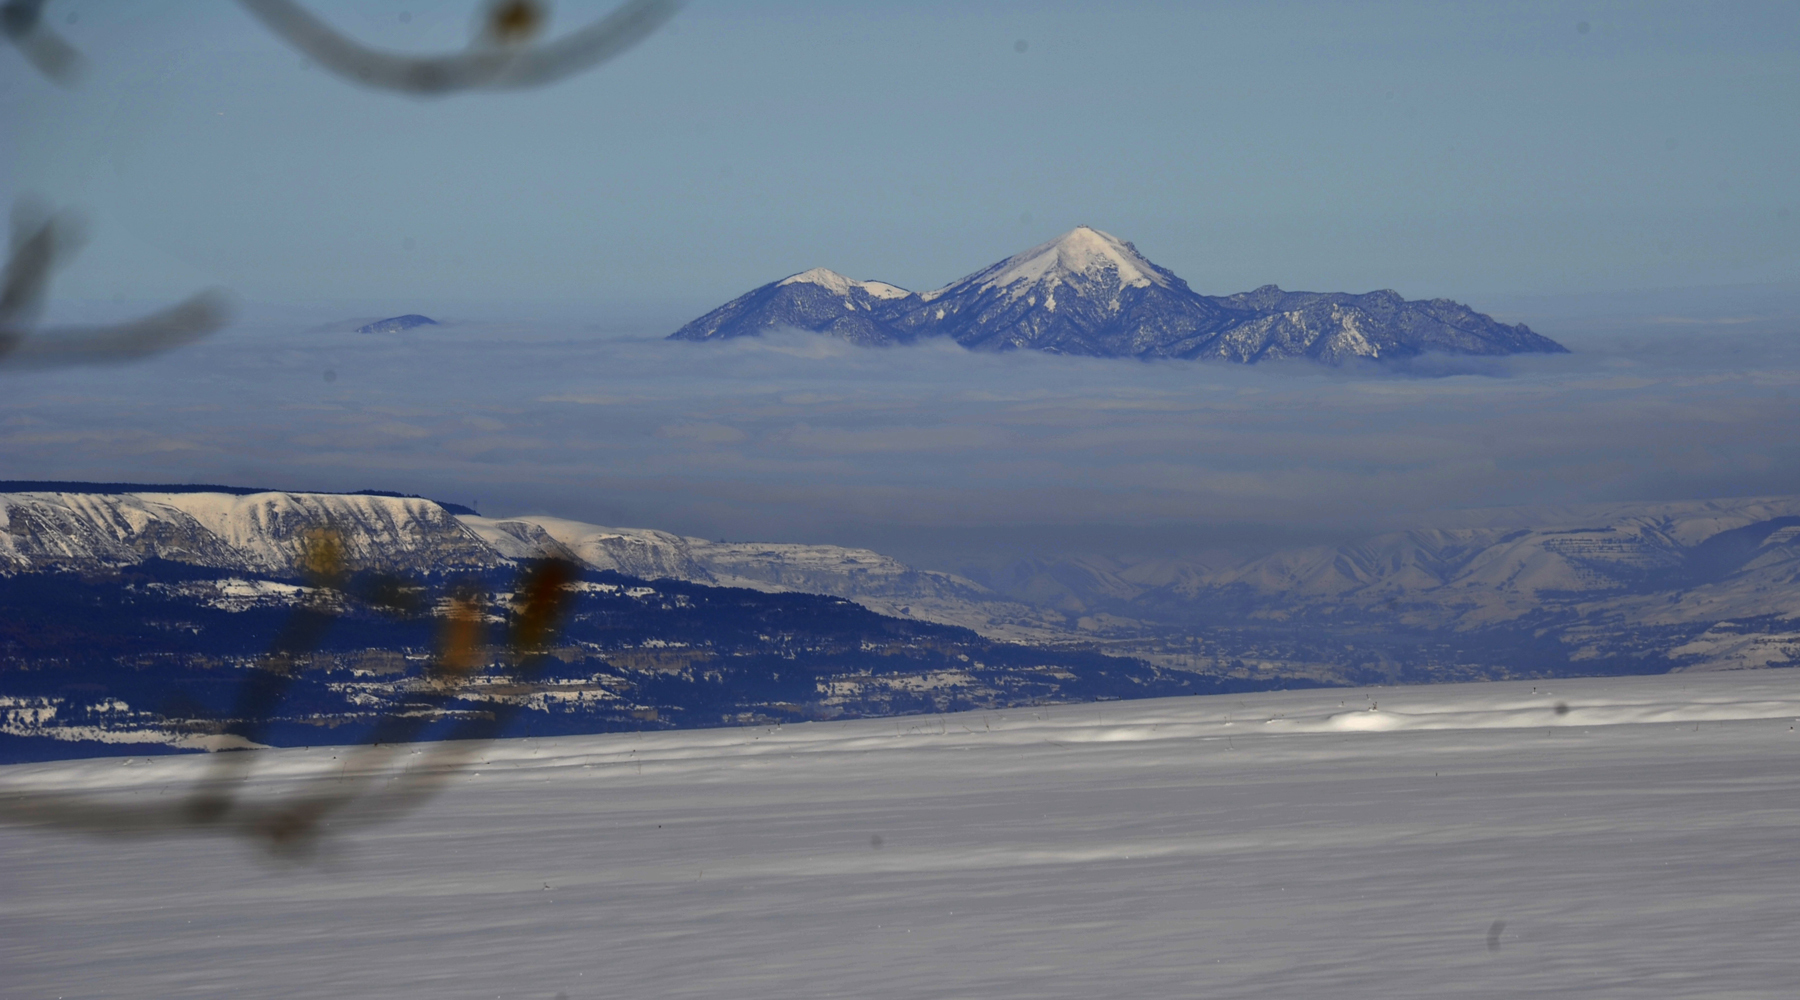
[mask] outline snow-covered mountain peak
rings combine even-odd
[[[989,289],[1009,289],[1018,294],[1041,285],[1055,285],[1077,275],[1089,282],[1109,282],[1118,287],[1170,287],[1169,275],[1135,250],[1130,244],[1102,231],[1083,225],[1051,241],[1036,246],[942,289],[925,295],[927,299],[970,288]]]
[[[848,295],[853,287],[875,298],[882,299],[903,298],[910,294],[907,290],[888,283],[877,281],[861,281],[849,278],[832,270],[820,267],[793,275],[777,283],[777,287],[795,284],[810,284],[819,286],[839,295]]]
[[[807,330],[870,346],[910,343],[927,337],[946,337],[973,350],[1031,349],[1055,353],[1103,357],[1215,359],[1252,363],[1267,359],[1309,357],[1334,366],[1353,358],[1402,359],[1430,351],[1479,355],[1564,351],[1563,347],[1521,325],[1509,326],[1450,300],[1409,301],[1392,291],[1364,294],[1288,292],[1272,285],[1228,297],[1197,294],[1178,275],[1148,260],[1131,243],[1084,225],[937,289],[917,294],[882,282],[858,281],[820,267],[758,287],[681,327],[670,339],[696,341],[759,335],[777,329]]]

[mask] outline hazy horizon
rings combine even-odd
[[[237,7],[157,2],[122,7],[56,2],[45,13],[90,62],[80,87],[58,89],[12,53],[0,61],[0,196],[35,196],[85,212],[91,241],[52,284],[47,323],[120,319],[218,285],[239,302],[238,320],[211,340],[127,367],[0,373],[0,474],[6,478],[225,483],[299,489],[392,489],[513,513],[537,512],[709,537],[856,544],[937,563],[1023,552],[1250,550],[1359,536],[1464,507],[1800,492],[1800,452],[1784,429],[1800,422],[1800,132],[1791,115],[1800,9],[1786,4],[1008,4],[693,3],[631,52],[552,87],[425,100],[359,88],[313,65]],[[1193,364],[969,353],[942,343],[870,352],[804,334],[714,346],[662,343],[678,325],[756,286],[816,266],[921,290],[942,285],[1083,223],[1114,233],[1206,294],[1259,287],[1448,297],[1566,344],[1570,356],[1424,360],[1395,368]],[[370,45],[411,52],[454,51],[468,42],[470,3],[319,1],[320,16]],[[351,335],[348,321],[427,313],[447,325],[393,337]],[[610,3],[563,2],[554,9],[553,34],[604,16]]]
[[[14,56],[0,61],[0,130],[13,137],[0,160],[0,192],[83,206],[93,215],[94,244],[59,280],[60,299],[163,299],[186,285],[226,285],[248,303],[386,299],[538,302],[715,301],[811,266],[927,289],[1084,222],[1121,236],[1201,290],[1221,295],[1262,285],[1475,299],[1570,292],[1793,282],[1800,273],[1800,139],[1790,121],[1800,10],[1783,3],[1320,4],[954,4],[692,3],[642,45],[593,71],[536,91],[419,99],[358,88],[313,67],[235,5],[186,6],[161,0],[118,8],[56,2],[46,13],[90,61],[85,82],[60,90]],[[319,0],[318,13],[370,45],[414,52],[456,50],[469,38],[469,3]],[[606,2],[564,2],[554,9],[552,31],[567,31],[610,10]]]
[[[972,353],[947,342],[871,350],[800,332],[709,345],[662,341],[682,315],[594,330],[600,322],[456,320],[395,335],[358,335],[332,310],[247,310],[236,328],[174,354],[125,367],[9,375],[15,390],[0,406],[0,446],[10,478],[213,483],[301,490],[389,489],[474,505],[489,515],[537,513],[714,538],[862,545],[941,569],[1031,555],[1262,552],[1291,545],[1354,540],[1450,509],[1800,493],[1800,449],[1785,430],[1800,419],[1800,344],[1790,335],[1797,310],[1772,291],[1759,315],[1733,315],[1739,297],[1662,295],[1621,314],[1589,300],[1526,318],[1573,349],[1572,355],[1441,359],[1422,374],[1380,369],[1331,370],[1305,362],[1257,365]]]

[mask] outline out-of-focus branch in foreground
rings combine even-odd
[[[598,22],[549,42],[533,46],[529,42],[549,19],[545,8],[534,0],[503,0],[490,4],[470,48],[462,52],[435,56],[411,56],[373,49],[337,31],[294,0],[240,0],[241,4],[279,36],[333,72],[362,85],[421,96],[436,96],[464,90],[533,88],[567,78],[623,53],[653,33],[679,9],[678,0],[631,0]]]
[[[51,273],[69,260],[85,242],[85,227],[79,215],[68,210],[53,214],[34,200],[20,199],[13,210],[11,255],[0,278],[0,367],[46,368],[133,360],[190,343],[220,330],[229,320],[230,305],[222,290],[203,291],[172,307],[126,323],[33,329],[42,313]]]
[[[86,64],[81,54],[45,23],[42,13],[45,0],[9,0],[0,7],[0,32],[47,78],[64,86],[72,86],[79,81]]]

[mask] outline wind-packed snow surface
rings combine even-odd
[[[1800,826],[1800,674],[1772,673],[1271,693],[793,726],[517,741],[491,745],[431,804],[396,823],[343,836],[312,864],[271,863],[248,844],[199,837],[95,838],[35,827],[0,828],[5,907],[0,922],[0,993],[10,997],[1071,997],[1790,997],[1800,880],[1792,849]],[[0,768],[0,801],[49,787],[139,802],[180,793],[207,759],[138,757]],[[255,792],[270,795],[334,768],[335,749],[258,752]]]

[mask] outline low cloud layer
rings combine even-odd
[[[1424,359],[1403,370],[1324,370],[1305,363],[1254,366],[969,353],[949,343],[868,350],[801,333],[701,345],[605,336],[577,327],[461,323],[391,336],[298,330],[296,324],[249,324],[177,355],[118,370],[6,374],[0,398],[0,460],[9,478],[226,482],[296,489],[394,489],[479,505],[485,514],[538,512],[715,537],[834,542],[906,549],[895,539],[954,538],[959,546],[1032,534],[1032,546],[1080,553],[1158,537],[1198,546],[1378,530],[1451,508],[1800,492],[1800,346],[1789,322],[1697,322],[1567,337],[1575,355],[1491,360]]]

